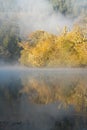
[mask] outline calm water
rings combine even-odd
[[[0,130],[6,130],[10,129],[15,130],[67,130],[87,130],[87,117],[83,115],[87,112],[87,69],[30,69],[19,67],[1,67],[0,70]],[[69,121],[72,120],[71,122]]]

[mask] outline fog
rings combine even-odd
[[[38,0],[35,4],[35,1],[33,1],[35,0],[29,1],[26,0],[25,2],[21,0],[19,2],[20,7],[21,5],[21,10],[23,10],[23,14],[22,12],[20,12],[19,25],[20,23],[21,32],[26,29],[26,32],[29,32],[27,31],[32,32],[38,30],[43,30],[48,31],[52,33],[56,33],[54,32],[58,33],[60,30],[62,28],[67,25],[70,27],[71,26],[73,22],[72,19],[65,18],[65,16],[63,16],[60,12],[56,13],[52,8],[52,5],[46,0]]]
[[[75,20],[78,18],[80,12],[81,15],[82,10],[86,9],[86,1],[84,1],[84,2],[80,0],[80,3],[78,0],[74,2],[74,0],[72,0],[71,5],[68,4],[68,1],[66,1],[66,4],[69,6],[67,7],[72,9],[71,14],[67,14],[66,16],[62,13],[59,11],[56,12],[53,10],[52,3],[48,1],[50,0],[37,0],[37,2],[36,2],[33,0],[28,0],[22,1],[24,0],[19,0],[9,1],[11,0],[4,1],[0,0],[1,5],[0,8],[0,15],[4,17],[3,21],[4,20],[10,19],[9,22],[13,22],[12,21],[19,26],[20,30],[20,33],[22,37],[27,35],[32,32],[38,30],[44,30],[52,33],[56,33],[58,34],[60,32],[61,28],[64,28],[64,26],[68,26],[70,29],[73,25]],[[73,11],[77,13],[74,15],[78,16],[76,18],[70,17],[70,15],[72,16],[72,13]]]

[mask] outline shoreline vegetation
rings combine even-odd
[[[53,34],[42,30],[38,30],[29,34],[28,36],[21,38],[20,34],[20,30],[18,26],[19,25],[15,25],[16,20],[14,23],[12,19],[12,22],[8,20],[3,22],[4,21],[0,18],[1,25],[3,25],[0,28],[0,64],[3,65],[4,63],[11,64],[19,64],[28,67],[45,68],[87,68],[87,28],[86,23],[87,19],[84,17],[83,19],[79,20],[80,21],[76,23],[71,30],[67,27],[64,27],[64,29],[59,31],[61,32],[57,35],[58,34]]]
[[[22,47],[21,54],[19,60],[20,63],[28,67],[40,67],[45,68],[43,67],[51,68],[49,67],[57,68],[57,67],[61,68],[65,67],[69,67],[73,68],[82,67],[82,68],[87,67],[87,39],[86,35],[83,31],[79,26],[75,26],[71,31],[68,31],[67,27],[65,27],[61,34],[57,36],[44,31],[38,31],[34,32],[30,35],[29,35],[28,39],[23,42],[20,42],[19,45],[20,46]]]

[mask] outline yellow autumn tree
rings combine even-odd
[[[87,66],[87,39],[84,34],[81,28],[77,26],[76,26],[70,31],[66,31],[69,29],[65,28],[64,31],[60,35],[56,36],[43,31],[37,31],[33,33],[33,34],[29,36],[29,38],[26,42],[22,43],[21,44],[21,45],[23,48],[22,52],[21,50],[21,55],[20,59],[19,59],[21,63],[27,66],[45,67],[82,67]]]

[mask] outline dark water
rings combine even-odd
[[[0,130],[87,130],[87,99],[87,69],[30,69],[19,67],[1,67],[0,70]]]

